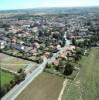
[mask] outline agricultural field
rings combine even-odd
[[[99,49],[97,48],[92,48],[88,56],[89,57],[85,56],[83,57],[79,63],[82,65],[79,73],[75,80],[71,83],[72,82],[69,82],[67,87],[66,88],[64,93],[63,98],[62,100],[99,100]]]
[[[9,84],[11,80],[15,79],[14,78],[14,75],[8,72],[1,70],[0,71],[0,77],[1,87],[5,85],[5,84]]]
[[[35,63],[28,61],[18,58],[7,55],[0,53],[0,66],[7,69],[14,71],[18,71],[20,68],[25,69],[28,65],[32,63],[35,67]]]
[[[49,73],[44,72],[38,76],[24,91],[15,99],[18,100],[57,100],[60,92],[62,88],[63,80],[65,80],[61,77],[59,77],[53,74],[49,74]]]

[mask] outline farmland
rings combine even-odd
[[[67,87],[63,96],[63,99],[61,100],[99,100],[99,49],[97,48],[92,48],[89,55],[87,56],[89,57],[86,57],[84,56],[79,63],[82,65],[81,68],[81,69],[78,75],[75,80],[71,83],[68,83],[68,89]]]
[[[55,75],[44,72],[34,80],[24,91],[20,94],[16,100],[57,100],[58,97],[62,87],[63,79],[62,77],[59,77]]]
[[[20,69],[20,68],[25,69],[28,65],[29,64],[32,62],[28,61],[27,61],[17,58],[7,55],[0,53],[0,63],[1,67],[14,71],[16,71]]]
[[[1,87],[5,85],[5,84],[9,84],[11,80],[15,79],[14,78],[14,75],[10,73],[0,70],[0,77]]]

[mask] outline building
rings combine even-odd
[[[0,49],[4,49],[6,45],[6,41],[2,40],[0,40]]]

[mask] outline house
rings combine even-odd
[[[58,51],[59,50],[61,49],[61,45],[58,44],[57,47]]]
[[[10,43],[11,48],[14,48],[20,51],[22,50],[23,52],[25,50],[25,46],[24,45],[12,43],[11,45]]]
[[[59,59],[56,59],[51,63],[57,66],[59,65]]]
[[[37,48],[40,48],[40,44],[36,42],[32,44],[34,45],[33,46]]]
[[[6,45],[6,41],[2,40],[0,40],[0,49],[4,49]]]
[[[44,56],[48,58],[49,58],[50,54],[50,52],[45,52]]]

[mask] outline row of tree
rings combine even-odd
[[[97,43],[99,40],[97,36],[92,36],[88,39],[85,39],[82,41],[77,42],[75,38],[72,39],[72,44],[81,48],[89,48],[93,46],[97,46]]]
[[[0,85],[0,98],[6,94],[10,89],[11,91],[11,87],[12,88],[17,84],[18,84],[25,79],[25,75],[26,76],[23,70],[21,69],[19,69],[18,74],[20,75],[15,75],[13,80],[12,80],[8,83],[2,86],[2,88]]]

